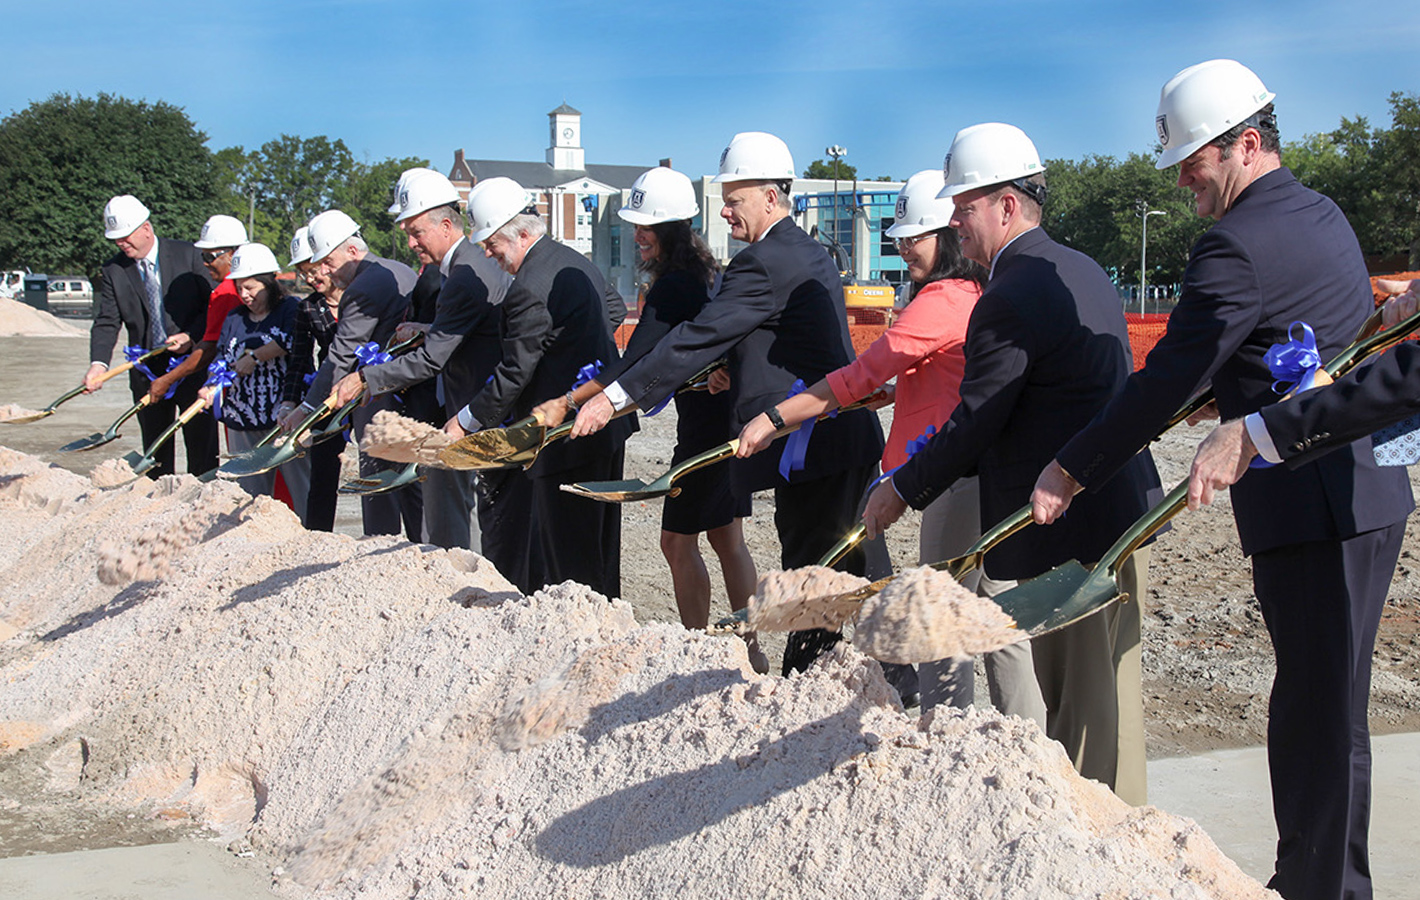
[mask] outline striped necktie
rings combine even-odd
[[[164,324],[161,288],[156,266],[146,258],[140,261],[140,268],[145,288],[147,299],[149,349],[157,348],[165,342],[167,335]]]

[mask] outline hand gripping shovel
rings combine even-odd
[[[153,454],[182,427],[205,408],[206,402],[199,398],[182,411],[176,419],[140,454],[135,450],[122,457],[132,470],[135,477],[140,476],[157,464]]]
[[[247,453],[234,457],[221,465],[217,471],[218,477],[232,479],[260,474],[276,468],[300,455],[303,451],[299,440],[322,417],[328,414],[335,407],[336,393],[332,388],[331,395],[291,432],[283,438],[275,438],[272,443],[255,448]]]
[[[73,441],[59,448],[60,452],[69,452],[89,450],[106,444],[118,438],[121,425],[150,403],[150,394],[144,394],[134,405],[117,419],[103,432],[97,432],[87,437]]]
[[[368,392],[359,394],[335,411],[330,420],[323,428],[314,430],[310,434],[307,448],[340,435],[349,427],[349,419],[354,410],[365,400]],[[390,354],[400,353],[423,341],[424,335],[421,331],[402,342],[389,345],[384,352]]]
[[[566,421],[549,431],[541,418],[535,414],[503,428],[485,429],[466,436],[442,449],[439,454],[439,461],[450,469],[469,470],[507,468],[530,465],[547,444],[569,434],[575,420]],[[708,389],[709,374],[724,365],[724,361],[718,361],[699,373],[679,389],[675,393]],[[636,411],[628,408],[614,414],[612,418],[618,418]]]
[[[60,405],[84,392],[83,383],[63,394],[44,409],[33,413],[0,420],[4,424],[23,424],[35,422],[52,415]],[[100,376],[99,383],[101,384],[132,368],[138,364],[167,350],[163,347],[149,351],[133,361],[124,363],[110,369]]]

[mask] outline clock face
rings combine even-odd
[[[571,139],[574,133],[572,128],[568,127],[565,127],[562,132],[562,136],[566,139]]]

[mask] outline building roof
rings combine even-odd
[[[559,107],[548,113],[549,116],[562,115],[582,115],[581,112],[571,107],[564,101]]]
[[[556,169],[544,162],[489,160],[465,160],[466,167],[478,182],[493,177],[509,177],[525,188],[532,189],[553,187],[584,178],[588,178],[618,189],[629,189],[637,177],[652,166],[641,166],[588,164],[585,170]]]

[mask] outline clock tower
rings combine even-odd
[[[580,138],[580,124],[581,112],[564,103],[548,114],[550,126],[550,145],[546,152],[547,163],[556,170],[585,171],[585,160]]]

